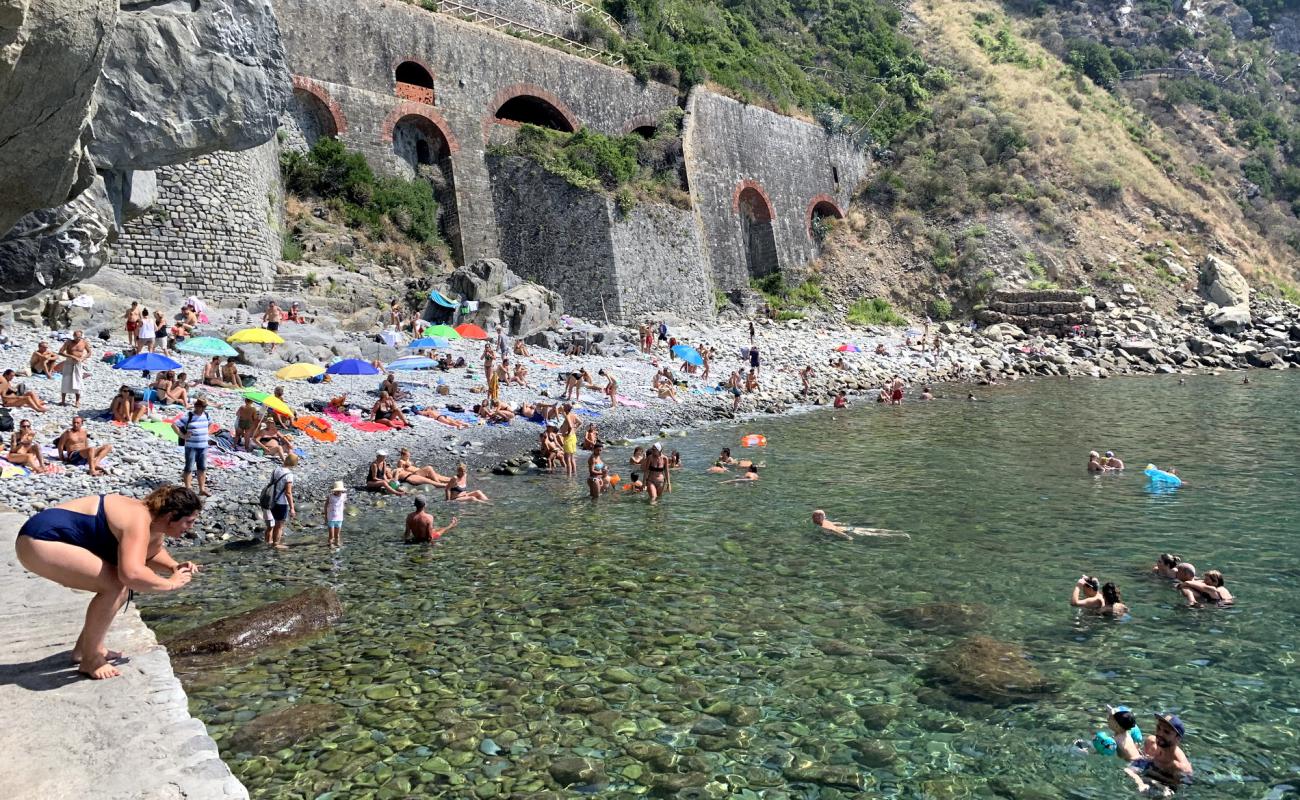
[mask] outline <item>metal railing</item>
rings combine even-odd
[[[1167,77],[1197,77],[1218,84],[1224,84],[1235,76],[1222,76],[1210,71],[1192,68],[1174,67],[1158,67],[1152,68],[1129,70],[1120,73],[1119,80],[1123,81],[1140,79],[1146,77],[1162,76]]]
[[[605,22],[615,32],[622,32],[621,26],[614,17],[594,3],[589,0],[544,0],[547,4],[556,6],[570,12],[581,13],[586,12],[593,13]]]
[[[571,51],[578,55],[602,62],[612,66],[620,66],[624,61],[622,57],[543,30],[537,27],[482,10],[458,0],[437,0],[438,11],[468,22],[479,24],[524,38],[532,39],[556,46],[560,49]]]

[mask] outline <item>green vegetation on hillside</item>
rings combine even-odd
[[[282,154],[281,169],[287,191],[302,197],[316,197],[325,201],[326,206],[338,213],[348,226],[366,230],[376,238],[388,238],[394,230],[421,246],[434,247],[441,245],[438,227],[438,206],[429,182],[376,176],[361,153],[349,150],[334,137],[320,137],[307,154],[292,151]]]

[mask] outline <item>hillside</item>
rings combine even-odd
[[[683,86],[706,81],[750,101],[814,117],[829,127],[856,132],[878,153],[879,173],[863,190],[846,223],[830,235],[817,270],[829,292],[846,297],[887,294],[918,311],[943,296],[959,307],[977,304],[994,285],[1059,285],[1111,292],[1128,283],[1157,305],[1166,305],[1193,284],[1195,264],[1208,252],[1235,261],[1258,285],[1293,290],[1300,258],[1300,117],[1296,103],[1297,57],[1277,44],[1293,42],[1294,0],[1247,0],[1246,6],[1185,4],[1181,13],[1159,0],[1121,6],[1062,2],[921,0],[903,8],[861,0],[776,0],[692,3],[615,0],[606,6],[623,23],[630,39],[617,42],[635,68]],[[1170,66],[1198,70],[1120,81],[1120,71]]]

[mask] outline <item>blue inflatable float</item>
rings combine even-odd
[[[1148,464],[1143,473],[1147,475],[1153,485],[1160,486],[1177,487],[1182,485],[1182,481],[1177,475],[1158,469],[1152,464]]]

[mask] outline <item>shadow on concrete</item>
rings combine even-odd
[[[30,691],[49,691],[89,678],[76,670],[76,666],[71,661],[71,650],[66,650],[35,661],[22,663],[0,664],[0,686],[15,685]],[[126,659],[118,659],[112,663],[121,665]]]

